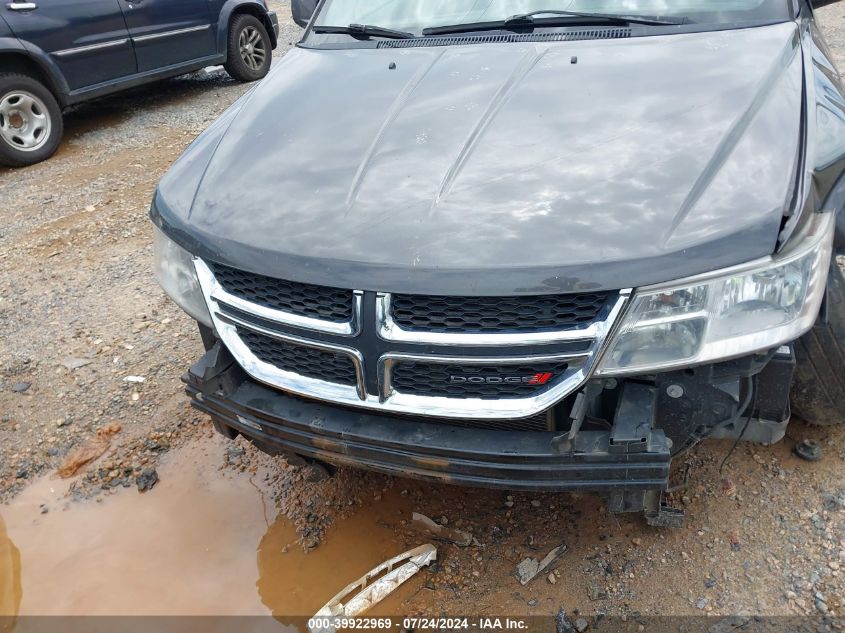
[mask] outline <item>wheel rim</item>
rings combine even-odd
[[[266,57],[266,50],[264,41],[258,29],[253,26],[247,26],[241,32],[239,36],[239,47],[241,58],[248,67],[253,70],[259,70],[264,64]]]
[[[38,150],[48,142],[52,128],[52,124],[48,109],[43,100],[28,91],[17,90],[5,94],[0,101],[0,137],[8,145],[20,151],[29,152]]]

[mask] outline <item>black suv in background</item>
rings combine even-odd
[[[194,71],[210,65],[224,64],[229,74],[239,81],[254,81],[265,77],[271,64],[271,50],[277,45],[278,23],[275,13],[268,10],[265,0],[16,0],[0,5],[0,164],[15,167],[30,165],[49,158],[57,149],[63,133],[62,108],[73,104],[157,80]]]

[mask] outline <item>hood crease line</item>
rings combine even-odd
[[[444,54],[447,49],[443,49],[436,52],[428,64],[422,66],[414,73],[394,100],[383,122],[366,151],[355,174],[347,197],[344,215],[348,216],[357,198],[365,176],[376,152],[387,130],[401,112],[413,93],[425,77]]]
[[[731,155],[756,115],[766,102],[782,78],[782,71],[789,66],[799,49],[796,38],[792,36],[775,59],[758,86],[753,99],[746,109],[727,131],[705,167],[693,185],[680,207],[670,226],[661,238],[661,246],[665,248],[673,235],[702,196]]]
[[[535,46],[532,50],[527,51],[522,60],[498,90],[485,111],[468,135],[455,159],[447,171],[430,208],[430,216],[434,212],[441,200],[447,196],[463,168],[477,146],[484,133],[520,84],[549,51],[549,46],[539,52]]]

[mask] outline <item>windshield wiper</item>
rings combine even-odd
[[[555,10],[541,10],[528,13],[515,15],[503,20],[430,27],[423,30],[425,36],[475,31],[502,29],[532,29],[536,27],[559,26],[565,26],[581,20],[589,20],[591,24],[602,23],[623,25],[638,24],[654,26],[673,26],[688,23],[688,19],[684,17],[675,19],[640,16],[632,16],[616,14],[590,13]],[[537,18],[542,15],[550,15],[550,18]]]
[[[352,23],[347,26],[337,26],[317,25],[312,28],[313,32],[327,34],[346,34],[354,36],[367,38],[371,36],[398,39],[408,39],[418,37],[412,33],[387,28],[374,25],[356,24]]]

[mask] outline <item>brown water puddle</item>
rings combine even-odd
[[[406,550],[407,546],[397,534],[397,523],[410,517],[410,504],[392,491],[377,504],[359,510],[352,516],[329,528],[323,543],[314,550],[307,552],[297,545],[295,531],[287,521],[278,521],[272,525],[263,538],[258,550],[258,591],[263,602],[282,623],[294,624],[285,614],[303,615],[314,613],[348,584],[356,580],[380,563]],[[419,591],[422,582],[419,576],[367,612],[368,616],[400,614],[403,600]],[[291,574],[298,576],[298,580],[290,578]]]
[[[296,543],[296,532],[287,520],[268,521],[265,515],[272,503],[247,475],[220,471],[225,444],[214,437],[170,454],[159,468],[160,483],[144,496],[133,489],[122,490],[99,501],[70,502],[63,498],[70,482],[52,478],[41,479],[6,506],[0,506],[0,616],[47,615],[271,615],[284,624],[295,624],[289,616],[310,616],[342,588],[384,560],[402,552],[405,546],[393,529],[410,516],[398,494],[331,527],[322,545],[306,554]],[[399,614],[402,600],[419,591],[423,581],[418,576],[376,608],[372,614]]]

